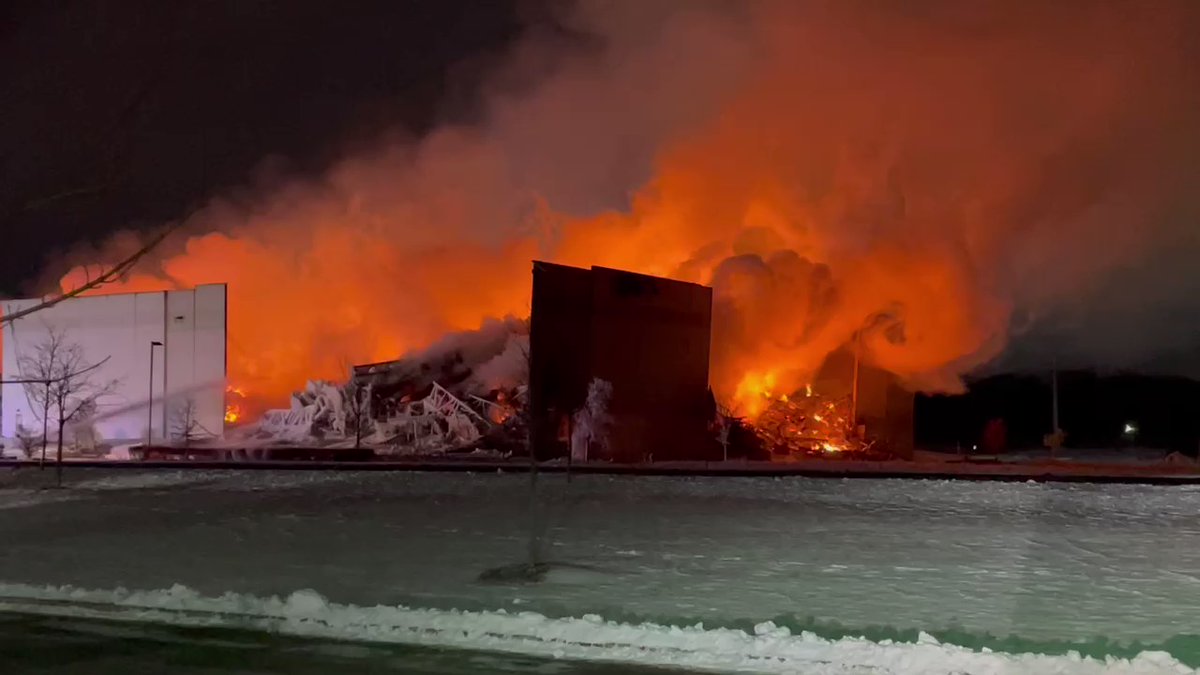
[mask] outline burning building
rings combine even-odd
[[[581,456],[627,461],[720,458],[720,449],[708,427],[717,410],[708,385],[713,290],[700,285],[600,267],[585,269],[534,261],[530,329],[529,412],[533,449],[541,459],[572,453]],[[604,392],[603,411],[596,410],[593,400],[598,392]],[[580,439],[579,425],[591,426],[589,437]]]

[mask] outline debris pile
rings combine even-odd
[[[809,455],[825,455],[847,453],[860,453],[870,448],[872,444],[855,434],[850,422],[851,401],[849,397],[832,397],[816,394],[809,389],[794,396],[781,396],[771,401],[754,423],[754,430],[769,450],[776,454]]]
[[[382,454],[423,454],[476,450],[482,446],[524,446],[524,419],[525,392],[528,375],[528,327],[524,321],[509,319],[487,323],[480,330],[448,336],[428,349],[394,361],[353,366],[348,383],[340,385],[322,381],[308,383],[305,389],[292,395],[290,408],[266,411],[259,422],[246,430],[256,439],[295,444],[347,444],[370,446]]]
[[[420,399],[401,403],[398,407],[387,407],[388,415],[374,418],[375,433],[372,440],[393,450],[420,453],[444,451],[448,449],[464,447],[476,443],[493,425],[481,412],[475,409],[434,381],[428,395]]]
[[[329,435],[342,435],[345,430],[347,406],[342,389],[333,383],[309,381],[304,390],[293,394],[290,409],[267,410],[255,429],[260,436],[267,436],[279,440],[298,442],[323,438]]]

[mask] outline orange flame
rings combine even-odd
[[[241,420],[243,416],[242,407],[240,401],[246,399],[246,394],[244,388],[229,385],[226,389],[226,398],[236,397],[237,401],[230,402],[227,400],[224,416],[224,420],[226,424],[234,424]]]

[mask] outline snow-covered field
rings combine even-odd
[[[245,628],[306,636],[678,666],[696,670],[829,673],[1173,673],[1200,665],[1200,641],[1193,626],[1200,594],[1200,488],[853,480],[621,478],[542,476],[539,524],[546,559],[559,563],[540,584],[480,583],[481,571],[526,560],[530,533],[527,475],[275,472],[139,472],[71,469],[66,490],[38,490],[34,470],[0,476],[0,609],[38,614]]]

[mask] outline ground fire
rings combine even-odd
[[[825,455],[861,452],[870,449],[872,443],[860,437],[852,426],[852,400],[847,397],[834,398],[820,395],[809,387],[790,396],[785,395],[765,401],[762,412],[751,423],[754,430],[773,454],[802,455],[821,454]]]

